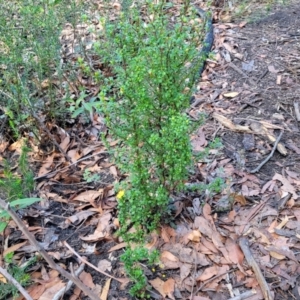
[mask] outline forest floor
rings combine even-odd
[[[189,183],[203,182],[208,183],[219,176],[226,183],[219,194],[190,192],[177,195],[182,201],[176,202],[176,217],[173,221],[177,226],[162,225],[148,244],[160,250],[162,264],[158,266],[143,266],[152,289],[150,293],[151,299],[191,299],[195,300],[252,299],[300,299],[300,134],[299,127],[300,117],[299,106],[300,85],[298,81],[300,72],[300,4],[296,1],[282,6],[273,6],[267,14],[235,17],[216,6],[212,8],[214,19],[214,59],[209,59],[201,78],[197,84],[197,91],[189,112],[190,118],[196,118],[201,112],[207,114],[207,121],[191,137],[194,151],[199,152],[218,136],[224,146],[215,150],[211,150],[207,159],[197,162],[194,175],[190,178]],[[87,265],[78,277],[88,286],[96,290],[102,299],[133,299],[128,292],[130,285],[124,286],[114,279],[127,277],[119,258],[125,246],[115,235],[117,227],[117,202],[113,186],[121,177],[99,137],[106,129],[101,116],[94,114],[88,124],[81,119],[74,123],[66,121],[66,127],[53,123],[49,128],[56,141],[72,161],[66,165],[66,159],[47,136],[30,161],[36,173],[36,194],[44,200],[22,211],[22,218],[31,232],[58,264],[67,268],[82,262],[74,256],[75,252],[102,271],[109,273],[113,278],[108,277]],[[51,299],[58,290],[65,288],[66,281],[41,261],[29,272],[35,283],[26,289],[34,299]],[[35,250],[12,221],[1,238],[5,253],[14,252],[16,261],[31,255]],[[95,97],[100,89],[80,73],[74,85],[74,94],[79,94],[79,85],[84,86]],[[12,144],[7,143],[0,146],[0,152],[6,157],[14,157],[20,146],[19,142]],[[61,299],[86,299],[78,288],[71,287]],[[67,26],[62,34],[63,41],[75,41]],[[259,168],[260,163],[271,153],[275,140],[278,144],[272,156]],[[87,28],[81,27],[77,35],[87,36]],[[95,69],[98,63],[91,58],[91,63]],[[259,11],[259,5],[252,10]]]

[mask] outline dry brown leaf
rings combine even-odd
[[[231,92],[223,94],[225,97],[229,98],[233,98],[239,95],[239,92]]]
[[[241,265],[243,261],[244,257],[244,255],[240,248],[235,241],[234,242],[231,238],[227,238],[226,243],[225,241],[225,246],[228,252],[229,257],[232,262],[236,264],[240,264]]]
[[[216,254],[219,253],[219,252],[213,243],[209,241],[204,237],[202,235],[201,239],[201,243],[208,249],[212,252]]]
[[[175,300],[174,295],[175,284],[175,280],[171,278],[169,278],[163,285],[163,290],[166,296],[168,296],[170,299]]]
[[[277,255],[277,258],[280,257],[284,256],[284,258],[286,257],[295,262],[298,263],[298,260],[295,255],[293,251],[288,248],[287,246],[277,247],[272,246],[268,246],[267,245],[266,250],[270,251],[270,255],[272,251],[272,256],[275,257],[273,255]],[[283,259],[282,257],[281,259]]]
[[[79,275],[80,280],[87,286],[92,289],[95,287],[95,283],[94,285],[93,279],[90,273],[88,273],[84,271]]]
[[[203,234],[211,238],[212,234],[213,234],[213,230],[211,225],[209,221],[207,221],[204,217],[200,216],[197,216],[194,221],[194,228],[197,229]]]
[[[107,280],[104,286],[100,296],[100,300],[107,300],[108,293],[109,293],[110,284],[112,279],[111,278],[107,279]]]
[[[4,283],[8,283],[7,282],[6,276],[5,278],[1,273],[0,275],[0,282]]]
[[[163,265],[163,268],[166,269],[175,269],[179,268],[181,264],[178,258],[170,252],[168,251],[163,251],[161,254],[160,259]]]
[[[22,138],[18,140],[10,145],[8,149],[10,151],[15,151],[19,154],[21,154],[23,145],[26,145],[26,139],[24,138]]]
[[[9,144],[9,142],[7,141],[2,141],[0,144],[0,153],[3,153],[6,149]],[[0,161],[1,163],[1,159],[0,157]]]
[[[279,223],[276,227],[276,229],[282,229],[288,222],[290,218],[289,218],[286,214],[282,220],[281,219],[280,225]]]
[[[115,177],[113,178],[118,178],[118,173],[116,168],[113,164],[109,169],[111,174]]]
[[[126,247],[127,244],[124,242],[121,243],[116,245],[112,247],[108,250],[108,252],[112,252],[123,248]]]
[[[215,264],[214,266],[206,268],[202,274],[198,277],[195,279],[198,281],[205,281],[211,278],[217,274],[218,272],[218,268]]]
[[[97,191],[93,190],[90,190],[83,192],[79,194],[71,200],[74,200],[84,202],[91,202],[95,200],[97,198],[103,194],[103,190]]]
[[[69,146],[70,142],[70,137],[67,133],[66,135],[60,144],[60,146],[62,149],[63,150],[66,152]]]
[[[191,143],[194,151],[199,152],[199,151],[203,151],[204,147],[207,146],[207,141],[205,137],[205,132],[204,134],[203,128],[201,128],[197,131],[197,135],[193,136],[192,135]]]
[[[48,156],[43,164],[40,169],[38,173],[38,177],[42,176],[50,172],[51,172],[51,168],[50,168],[53,163],[53,161],[55,157],[55,153],[52,153],[52,155]]]
[[[280,181],[282,184],[281,189],[286,192],[293,194],[293,196],[296,200],[298,197],[298,196],[295,190],[295,189],[288,180],[288,179],[277,173],[276,172],[272,179]]]
[[[40,297],[39,300],[52,300],[54,295],[61,289],[65,287],[66,284],[60,280],[61,281],[56,282],[55,285],[52,286],[46,290],[45,291]]]
[[[273,251],[268,252],[271,254],[269,255],[279,260],[281,260],[285,259],[285,256]]]
[[[87,219],[90,216],[96,213],[97,212],[89,211],[91,210],[87,210],[79,212],[72,216],[68,217],[66,221],[68,221],[72,223],[79,222],[80,222]]]
[[[106,213],[99,218],[97,227],[94,233],[85,237],[81,236],[80,237],[82,240],[92,242],[98,241],[108,236],[109,236],[110,232],[109,233],[110,227],[110,223],[112,216],[110,213]]]
[[[280,142],[277,144],[277,148],[276,148],[282,155],[286,156],[287,154],[287,150],[284,145]],[[278,137],[273,136],[275,135],[267,134],[267,136],[270,142],[274,144],[276,142],[277,138]]]
[[[107,269],[109,272],[113,269],[112,268],[111,262],[106,259],[102,259],[104,260],[100,260],[98,263],[98,267],[100,270],[105,272]]]
[[[244,196],[239,194],[233,193],[231,193],[230,196],[231,197],[233,198],[235,202],[240,203],[242,205],[246,205],[247,203],[247,201]]]
[[[156,290],[164,297],[168,296],[167,295],[164,289],[164,286],[165,282],[159,278],[158,277],[153,280],[149,280],[149,282],[155,290]]]
[[[170,252],[168,251],[163,251],[161,254],[161,259],[167,259],[171,261],[177,262],[179,261],[178,257],[177,257]]]
[[[255,277],[250,277],[252,278],[246,278],[246,280],[244,282],[245,286],[249,288],[254,288],[258,286],[258,283]]]
[[[200,242],[201,234],[199,230],[194,230],[190,233],[189,233],[187,237],[190,241],[195,242]]]
[[[40,284],[35,284],[31,285],[31,286],[27,288],[27,291],[31,297],[35,300],[39,300],[41,296],[44,292],[46,288],[44,285]]]
[[[3,256],[5,256],[9,253],[17,251],[19,249],[24,246],[27,242],[26,240],[25,242],[19,243],[12,246],[8,248],[3,252]]]
[[[161,230],[161,236],[165,243],[169,243],[170,241],[170,237],[168,232],[166,228],[167,227],[162,227]]]
[[[213,113],[212,116],[224,126],[230,129],[230,130],[237,131],[252,133],[253,133],[248,126],[243,126],[234,124],[232,121],[225,117],[219,114],[215,113]]]
[[[180,265],[180,277],[182,281],[189,275],[192,268],[192,265],[190,264],[184,264],[184,263]]]
[[[223,243],[221,239],[220,233],[216,232],[212,235],[212,240],[217,249],[222,253],[224,257],[227,261],[229,263],[231,263],[228,252]]]

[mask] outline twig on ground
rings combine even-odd
[[[11,283],[16,287],[26,300],[33,300],[33,299],[21,285],[4,269],[0,266],[0,273]]]
[[[25,225],[16,213],[10,206],[8,202],[7,204],[4,200],[0,199],[0,206],[3,210],[7,211],[10,216],[20,229],[24,235],[28,238],[29,242],[31,243],[45,260],[48,263],[49,267],[53,269],[58,271],[61,275],[71,281],[89,297],[93,300],[99,300],[99,297],[93,292],[77,278],[73,276],[68,272],[54,262],[54,261],[49,255],[41,246],[36,240],[31,232],[29,232],[29,231]]]
[[[272,295],[269,287],[258,265],[253,256],[249,247],[248,239],[246,237],[242,237],[239,241],[239,244],[245,256],[247,262],[254,272],[263,294],[265,300],[273,300],[273,296]]]
[[[197,262],[196,264],[197,258],[195,257],[194,270],[193,279],[192,289],[191,292],[190,296],[190,300],[194,299],[193,298],[194,293],[193,293],[195,281],[196,274],[197,268]],[[198,252],[194,251],[194,257],[195,255],[196,257],[196,253]]]
[[[254,169],[249,172],[251,173],[255,173],[259,171],[262,167],[265,164],[270,160],[274,153],[281,138],[283,134],[283,131],[281,131],[275,142],[273,146],[273,148],[271,152],[267,157],[267,158],[260,163],[259,166]]]
[[[256,80],[256,84],[258,84],[269,72],[268,68],[266,71],[265,69],[265,72]]]
[[[69,280],[66,286],[61,289],[53,296],[52,300],[60,300],[64,293],[66,293],[72,286],[74,284],[73,281]],[[78,277],[82,272],[84,270],[85,264],[83,263],[75,270],[74,275],[74,276]]]
[[[89,262],[78,254],[65,240],[63,244],[74,254],[84,263],[86,264],[95,270],[102,274],[119,282],[123,284],[127,282],[129,282],[129,280],[125,278],[117,278],[101,270]]]
[[[80,162],[93,157],[99,154],[105,154],[109,152],[107,151],[101,151],[96,153],[95,153],[91,155],[87,156],[77,160],[76,162],[72,163],[69,165],[61,169],[48,173],[42,175],[34,178],[34,180],[37,180],[45,177],[50,176],[57,174],[57,173],[65,170]]]
[[[298,102],[294,102],[294,108],[297,121],[299,121],[300,123],[300,116],[299,103]]]
[[[241,294],[236,296],[229,299],[227,300],[242,300],[250,297],[254,295],[255,293],[256,295],[256,290],[249,290],[251,291],[247,291]]]

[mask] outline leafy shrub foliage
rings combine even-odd
[[[175,22],[170,23],[170,17],[166,13],[169,3],[162,1],[155,5],[151,0],[140,6],[136,6],[125,13],[121,13],[118,20],[113,23],[105,22],[105,43],[102,42],[95,46],[97,51],[112,70],[115,77],[106,79],[106,89],[101,90],[102,109],[111,132],[114,136],[122,142],[122,147],[115,156],[122,172],[129,176],[118,188],[125,191],[124,196],[119,199],[119,218],[122,225],[122,233],[126,241],[135,240],[141,240],[144,236],[145,231],[151,231],[156,228],[163,212],[167,209],[170,193],[182,189],[192,160],[192,155],[189,137],[190,129],[190,121],[185,111],[189,106],[191,92],[198,69],[202,62],[197,47],[202,37],[203,29],[199,23],[195,24],[195,12],[189,2],[185,3],[179,16]],[[126,232],[133,224],[137,230],[131,235]]]

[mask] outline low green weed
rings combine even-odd
[[[83,174],[83,177],[84,179],[87,183],[96,182],[100,180],[100,176],[97,174],[92,174],[90,171],[86,169]]]
[[[13,258],[14,253],[12,252],[7,254],[4,258],[4,260],[8,267],[7,268],[8,273],[22,286],[25,287],[31,284],[31,280],[30,276],[27,272],[26,274],[26,269],[37,261],[35,257],[31,259],[22,266],[19,266],[14,263]],[[0,281],[0,299],[8,299],[9,295],[13,297],[13,299],[17,298],[19,294],[18,289],[12,284],[13,283]]]
[[[39,198],[27,198],[30,194],[34,188],[34,175],[29,167],[27,155],[30,149],[25,146],[23,146],[18,162],[17,174],[13,173],[11,166],[8,161],[5,161],[4,166],[4,178],[0,179],[1,198],[2,197],[8,202],[10,202],[10,206],[15,209],[19,209],[24,208],[40,200]],[[6,228],[9,217],[8,212],[0,210],[0,233]]]
[[[8,161],[4,161],[4,178],[0,180],[0,187],[4,197],[9,201],[13,199],[19,199],[28,196],[34,187],[34,173],[30,170],[28,162],[27,155],[30,149],[24,146],[22,149],[18,162],[18,174],[14,174],[10,167],[12,167]]]
[[[142,247],[138,247],[134,249],[127,248],[125,252],[121,257],[121,260],[124,264],[125,270],[126,272],[134,283],[130,290],[131,295],[140,297],[141,298],[148,298],[146,293],[147,279],[141,266],[141,263],[152,265],[158,262],[159,258],[159,252],[156,250],[151,251]]]

